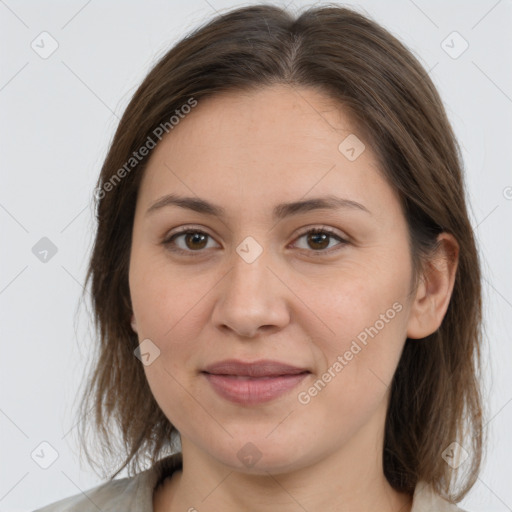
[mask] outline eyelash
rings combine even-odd
[[[204,250],[199,250],[195,251],[189,250],[184,250],[176,247],[174,241],[177,237],[189,234],[198,234],[205,235],[210,238],[212,238],[209,234],[199,229],[195,229],[188,227],[184,227],[177,232],[166,238],[162,243],[169,250],[175,253],[194,257],[201,256]],[[342,248],[349,243],[349,242],[338,235],[332,230],[323,226],[321,227],[315,227],[303,232],[298,235],[297,240],[308,234],[327,234],[331,238],[336,238],[340,243],[338,249],[334,248],[319,250],[313,250],[307,251],[317,255],[330,254]],[[306,251],[303,248],[302,251]]]

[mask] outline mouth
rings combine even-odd
[[[208,366],[201,372],[210,384],[213,389],[220,397],[240,405],[253,405],[274,400],[294,388],[306,377],[311,373],[308,369],[294,366],[271,360],[263,360],[252,362],[247,362],[236,360],[225,360]]]

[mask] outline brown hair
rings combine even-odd
[[[296,17],[278,6],[258,5],[234,9],[206,22],[180,41],[159,60],[136,91],[119,124],[99,176],[96,198],[97,232],[85,284],[91,279],[94,319],[99,339],[99,351],[81,403],[79,431],[86,431],[90,409],[104,466],[122,455],[122,466],[111,478],[127,466],[131,475],[141,469],[142,456],[149,456],[151,464],[177,447],[179,437],[151,394],[141,363],[133,354],[139,342],[129,323],[132,315],[128,278],[132,229],[139,185],[150,155],[126,168],[127,161],[171,118],[184,105],[228,90],[249,90],[277,84],[315,88],[336,100],[357,124],[358,132],[377,156],[384,176],[398,193],[410,233],[411,254],[416,282],[424,268],[425,259],[435,250],[438,233],[450,232],[460,244],[459,260],[452,296],[440,329],[422,340],[407,340],[392,383],[385,429],[383,460],[385,476],[396,490],[412,494],[418,481],[425,480],[449,500],[458,501],[472,488],[480,469],[483,442],[481,393],[480,389],[481,283],[479,258],[466,207],[460,150],[439,96],[425,69],[403,44],[375,22],[353,10],[329,4],[310,8]],[[460,472],[453,470],[442,458],[443,450],[457,440],[471,456],[460,468],[466,470],[455,494]],[[93,466],[84,436],[80,435],[89,463]],[[113,428],[118,427],[121,443]]]

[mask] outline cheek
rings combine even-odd
[[[395,302],[395,308],[391,307],[383,310],[376,307],[376,311],[383,313],[385,320],[379,319],[366,322],[365,318],[373,318],[367,310],[356,318],[347,314],[337,326],[340,333],[336,341],[317,345],[323,364],[315,378],[302,388],[298,400],[304,407],[308,417],[324,418],[333,436],[339,436],[343,439],[360,429],[378,410],[382,412],[393,376],[398,364],[404,340],[403,335],[403,321],[404,309]]]
[[[386,272],[372,272],[368,267],[357,273],[352,269],[317,284],[313,293],[308,293],[308,304],[312,305],[311,309],[319,312],[319,317],[323,319],[331,334],[332,343],[337,345],[336,340],[343,342],[353,339],[360,335],[360,339],[364,344],[365,336],[369,337],[371,332],[388,333],[402,325],[406,304],[407,294],[408,276],[401,275],[388,268]]]
[[[205,322],[200,300],[204,294],[192,287],[186,285],[181,279],[157,278],[158,272],[152,272],[145,280],[141,289],[139,307],[141,330],[140,338],[150,338],[158,348],[160,354],[151,365],[144,367],[147,380],[155,399],[170,421],[178,430],[183,429],[190,430],[191,427],[186,420],[182,425],[183,418],[197,417],[201,412],[196,402],[190,398],[197,395],[195,388],[196,383],[197,359],[204,347],[200,343],[202,330]]]
[[[194,321],[199,312],[201,300],[209,288],[208,277],[192,276],[175,265],[171,265],[162,254],[155,255],[141,249],[133,255],[130,270],[130,291],[134,312],[136,317],[140,335],[152,339],[158,340],[163,347],[174,339],[183,339],[175,333],[184,330],[184,325],[188,326],[186,332],[190,333],[190,328],[199,327],[199,323]],[[214,285],[213,281],[210,287]]]
[[[406,338],[408,275],[399,274],[395,269],[388,267],[388,272],[365,272],[354,278],[355,273],[325,285],[325,290],[317,290],[316,295],[320,296],[330,291],[329,299],[320,311],[323,319],[329,327],[330,336],[313,338],[316,342],[323,367],[321,371],[326,373],[325,380],[332,378],[333,385],[328,386],[343,395],[343,399],[355,404],[361,400],[371,399],[372,394],[385,392],[394,374]],[[337,294],[332,294],[333,287],[337,290]]]
[[[157,401],[163,410],[177,413],[176,419],[180,417],[179,411],[189,403],[190,408],[190,394],[195,392],[191,388],[197,370],[198,360],[204,348],[199,341],[204,338],[201,334],[207,321],[205,306],[205,286],[206,278],[185,279],[184,273],[178,274],[168,265],[155,266],[149,271],[140,274],[140,279],[134,280],[134,308],[137,319],[140,340],[148,338],[158,347],[159,354],[154,363],[144,368],[148,382]],[[176,418],[170,418],[171,422]]]
[[[191,400],[191,396],[194,396],[184,378],[182,369],[171,361],[165,360],[165,354],[162,354],[152,365],[144,367],[146,378],[152,394],[158,405],[172,425],[179,431],[188,431],[194,427],[194,422],[190,422],[188,418],[198,418],[202,412],[198,406],[198,402]]]

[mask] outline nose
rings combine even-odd
[[[231,270],[216,288],[218,296],[212,315],[212,320],[217,328],[226,332],[231,331],[242,337],[255,337],[259,332],[269,334],[274,331],[279,331],[290,322],[289,305],[290,290],[283,282],[285,280],[273,266],[265,250],[256,260],[249,263],[235,252],[233,258],[233,266]]]

